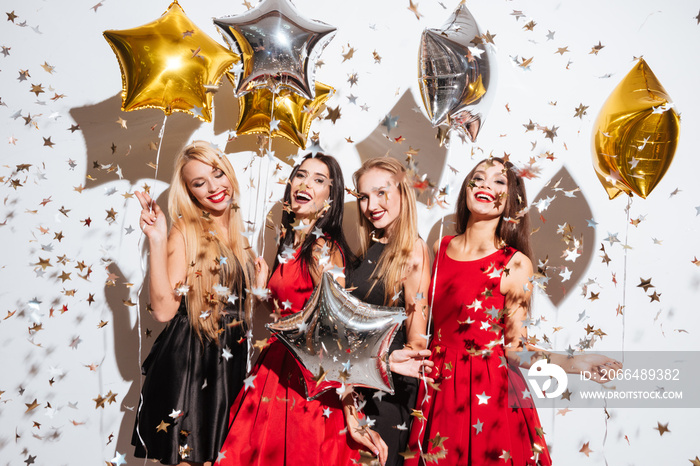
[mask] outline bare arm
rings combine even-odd
[[[184,282],[186,275],[186,267],[185,242],[182,233],[174,227],[168,236],[165,215],[157,204],[145,193],[135,192],[142,207],[140,226],[148,239],[150,252],[149,257],[149,288],[153,318],[160,322],[166,322],[172,319],[176,314],[182,298],[175,293],[175,289],[178,283]]]
[[[407,336],[407,346],[415,350],[422,350],[426,348],[428,342],[424,336],[427,332],[428,308],[428,293],[430,281],[430,261],[426,243],[420,238],[416,240],[409,262],[407,274],[403,287],[407,319],[405,323]]]
[[[546,351],[528,342],[527,329],[524,323],[528,317],[532,285],[529,281],[533,271],[532,264],[526,256],[519,252],[514,255],[508,265],[509,273],[502,278],[501,285],[501,291],[506,297],[506,307],[508,311],[505,321],[504,335],[506,347],[506,354],[510,362],[521,367],[528,368],[538,359],[547,358],[549,362],[558,365],[568,373],[578,373],[582,371],[588,371],[593,374],[592,379],[598,382],[605,382],[599,376],[599,371],[604,365],[614,369],[619,369],[623,366],[617,361],[606,356],[595,354],[582,354],[571,357]],[[531,351],[535,353],[529,358],[521,358],[519,353],[523,351]]]
[[[314,286],[316,286],[321,282],[322,273],[336,267],[344,271],[345,266],[343,256],[339,249],[332,243],[327,241],[323,238],[318,238],[313,247],[313,253],[314,263],[310,265],[309,270]],[[345,277],[336,277],[335,279],[341,287],[345,287]]]

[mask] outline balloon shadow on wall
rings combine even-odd
[[[360,234],[359,225],[360,215],[356,200],[349,201],[351,202],[346,202],[344,207],[343,228],[348,245],[354,254],[358,253],[360,245]]]
[[[381,156],[391,156],[401,161],[408,159],[406,153],[412,148],[419,151],[413,158],[419,175],[427,175],[427,179],[434,183],[438,183],[446,166],[447,154],[447,147],[440,147],[437,137],[437,129],[433,128],[423,114],[411,91],[407,89],[389,113],[394,118],[398,117],[397,126],[387,131],[388,127],[393,126],[380,123],[374,131],[356,146],[362,162],[368,159]],[[424,195],[417,192],[419,202],[427,203],[428,197],[427,191]],[[397,138],[404,138],[399,144]]]
[[[119,175],[133,184],[142,178],[154,178],[156,174],[155,168],[159,135],[163,120],[163,112],[156,109],[147,109],[131,112],[121,111],[121,93],[94,105],[74,108],[70,112],[71,116],[79,125],[86,144],[88,181],[86,187],[89,188],[120,179]],[[162,143],[157,179],[169,183],[172,176],[175,156],[190,140],[193,134],[203,122],[186,114],[174,113],[168,117]],[[118,123],[120,118],[125,120],[126,129]]]
[[[537,273],[544,271],[548,279],[545,291],[554,306],[558,307],[566,297],[568,292],[576,286],[585,273],[593,258],[595,249],[595,225],[588,222],[593,216],[588,202],[566,167],[562,167],[552,178],[546,187],[532,198],[530,216],[532,232],[531,243],[534,255],[533,267]],[[549,202],[549,207],[541,212],[534,206]],[[538,265],[546,262],[545,270]],[[575,248],[577,253],[568,252]]]
[[[148,354],[156,338],[164,328],[165,324],[156,322],[147,311],[148,299],[148,293],[141,293],[139,300],[140,305],[141,339],[139,339],[139,325],[132,326],[129,309],[124,303],[130,296],[129,289],[122,286],[111,286],[107,285],[104,289],[106,304],[112,311],[112,318],[115,346],[114,350],[117,367],[123,380],[131,384],[127,393],[123,396],[120,410],[124,413],[117,438],[116,451],[127,453],[127,463],[132,459],[136,461],[143,461],[133,457],[134,446],[130,445],[140,396],[141,378],[141,370],[138,362],[142,362]],[[110,273],[122,277],[122,273],[118,266],[111,264],[108,269]],[[139,359],[139,347],[141,343],[141,354]],[[145,276],[145,284],[149,277]]]

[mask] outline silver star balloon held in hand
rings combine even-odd
[[[398,329],[406,317],[404,308],[377,306],[364,303],[342,288],[332,277],[329,272],[325,272],[320,282],[307,302],[303,310],[266,326],[290,351],[298,361],[304,375],[307,399],[314,399],[327,390],[340,387],[345,384],[367,387],[385,391],[393,394],[394,390],[387,357],[388,350]]]
[[[284,86],[308,99],[315,99],[315,73],[316,61],[325,47],[335,35],[336,27],[301,16],[288,0],[263,0],[259,5],[243,14],[213,19],[215,24],[219,27],[229,46],[243,57],[243,68],[237,74],[238,81],[235,94],[239,96],[259,88],[267,88],[274,93]]]
[[[425,29],[421,37],[418,66],[419,70],[419,85],[425,109],[433,126],[447,125],[462,132],[474,142],[483,123],[485,114],[490,106],[495,91],[490,88],[495,85],[496,65],[493,51],[480,31],[475,19],[462,2],[441,29]]]

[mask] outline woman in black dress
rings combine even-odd
[[[250,286],[256,266],[242,234],[242,226],[237,201],[239,189],[233,168],[223,154],[206,142],[197,141],[183,149],[177,158],[168,201],[172,226],[169,233],[164,213],[147,193],[135,192],[142,207],[140,225],[149,243],[149,290],[152,315],[158,322],[169,322],[157,339],[143,365],[142,372],[145,376],[132,440],[136,456],[156,459],[165,464],[213,464],[226,435],[229,409],[242,386],[246,368],[245,320],[250,304],[243,291]]]
[[[427,299],[430,276],[430,263],[426,243],[418,236],[415,195],[406,178],[406,170],[396,159],[385,157],[367,160],[353,176],[360,213],[360,235],[361,243],[358,260],[348,275],[347,286],[355,296],[367,303],[386,306],[405,307],[407,318],[397,333],[389,351],[392,368],[397,367],[398,360],[405,359],[407,354],[415,355],[414,351],[425,350],[427,343],[426,330],[428,310]],[[400,465],[404,462],[401,453],[405,452],[411,421],[411,411],[415,407],[419,380],[392,372],[395,394],[391,395],[378,391],[358,389],[364,405],[363,410],[374,430],[380,434],[388,447],[387,465]]]

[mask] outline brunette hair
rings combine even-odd
[[[528,258],[532,258],[532,250],[530,244],[530,225],[526,192],[522,177],[518,173],[516,168],[510,161],[497,157],[490,157],[477,163],[464,179],[458,197],[456,211],[456,234],[463,234],[466,229],[471,212],[467,209],[466,192],[471,183],[475,173],[480,166],[486,163],[498,163],[504,166],[503,172],[507,179],[507,192],[505,198],[505,207],[496,229],[496,246],[501,247],[503,243],[525,254]]]
[[[331,184],[329,198],[330,207],[316,219],[314,226],[322,231],[329,244],[331,250],[336,247],[340,249],[345,264],[349,263],[352,256],[342,228],[344,208],[344,180],[340,166],[333,156],[319,153],[315,155],[307,154],[298,165],[293,168],[285,189],[283,201],[285,205],[291,205],[291,181],[296,175],[304,161],[314,158],[324,163],[328,169]],[[281,221],[283,230],[279,243],[277,254],[273,265],[272,272],[279,266],[279,257],[286,248],[294,246],[293,224],[295,219],[295,213],[283,209]],[[303,273],[309,274],[309,265],[313,264],[313,251],[317,238],[312,234],[307,234],[301,246],[298,258],[301,262]]]

